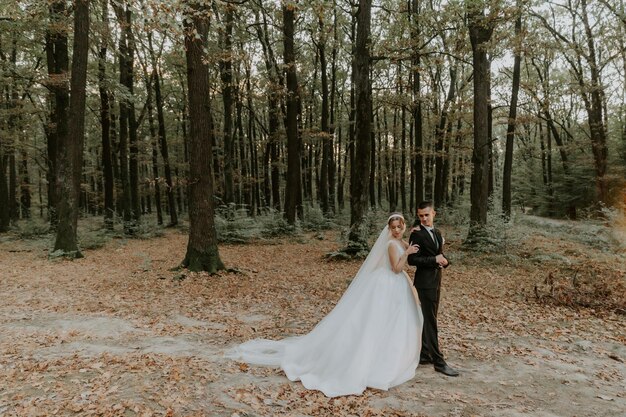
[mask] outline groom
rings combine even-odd
[[[408,264],[416,267],[414,283],[418,293],[424,319],[422,338],[422,348],[420,356],[420,364],[433,364],[436,371],[448,376],[458,376],[459,372],[447,365],[439,348],[437,328],[437,314],[439,305],[442,270],[450,264],[443,254],[443,248],[444,240],[438,230],[434,228],[433,223],[436,214],[432,202],[424,201],[419,204],[417,210],[417,217],[409,241],[411,245],[418,244],[420,249],[417,253],[408,256]]]

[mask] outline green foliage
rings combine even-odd
[[[354,229],[347,227],[342,230],[341,240],[343,244],[341,250],[327,254],[327,258],[334,260],[339,260],[358,259],[365,258],[368,254],[372,244],[386,225],[389,213],[381,210],[370,210],[366,215],[363,222]],[[407,226],[411,225],[407,221]]]
[[[136,233],[133,237],[141,239],[149,239],[164,236],[165,232],[163,227],[158,225],[156,222],[152,222],[145,219],[143,217],[137,228]]]
[[[245,243],[254,240],[263,240],[276,237],[285,236],[293,236],[300,232],[299,226],[294,227],[289,225],[280,212],[273,210],[269,210],[264,214],[259,216],[253,217],[248,216],[247,211],[242,209],[235,211],[228,208],[225,216],[224,208],[221,207],[216,210],[215,223],[218,241],[224,243]]]
[[[300,223],[303,230],[310,231],[315,231],[328,230],[334,227],[335,223],[325,215],[319,207],[306,207],[304,211],[304,217]]]
[[[524,223],[529,229],[528,233],[531,233],[554,239],[581,243],[589,247],[602,250],[610,250],[615,243],[615,239],[610,235],[610,229],[607,229],[603,223],[597,220],[589,219],[578,221],[565,221],[533,216],[522,216]]]
[[[80,234],[79,237],[80,247],[83,249],[97,249],[103,247],[109,241],[110,241],[113,235],[105,230],[101,229],[99,230],[90,230]]]
[[[48,222],[38,217],[30,220],[17,222],[16,225],[17,233],[20,239],[37,239],[46,236],[48,236],[51,231],[49,222]]]
[[[588,155],[574,155],[570,164],[570,172],[566,174],[559,159],[558,155],[555,151],[552,159],[553,175],[551,184],[544,184],[541,161],[530,157],[520,168],[519,174],[515,176],[513,180],[515,192],[512,203],[539,216],[558,217],[567,217],[570,205],[579,209],[593,206],[596,200],[595,189],[595,174],[592,163]]]

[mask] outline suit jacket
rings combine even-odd
[[[439,287],[441,283],[442,272],[442,268],[436,261],[436,256],[443,253],[443,240],[440,232],[436,229],[432,230],[438,242],[438,248],[435,244],[430,234],[426,228],[421,226],[419,231],[415,231],[410,235],[409,244],[418,244],[420,249],[417,253],[408,256],[408,264],[416,267],[414,282],[415,287],[419,289],[434,289]]]

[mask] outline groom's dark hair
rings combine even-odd
[[[433,209],[434,209],[434,206],[432,201],[423,201],[419,203],[417,207],[418,210],[422,210],[427,208],[429,207]]]

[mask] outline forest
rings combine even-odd
[[[0,315],[0,415],[195,416],[525,416],[620,415],[626,407],[626,2],[622,0],[270,0],[0,0],[0,283],[3,298]],[[420,203],[432,200],[451,266],[444,272],[439,319],[441,346],[461,377],[446,379],[420,364],[413,379],[387,391],[369,388],[361,395],[332,398],[288,380],[281,370],[225,359],[225,350],[252,338],[280,339],[309,332],[341,298],[391,213],[402,212],[410,229]]]
[[[367,247],[362,226],[370,209],[414,214],[418,202],[431,199],[440,209],[457,210],[469,227],[468,242],[479,240],[489,219],[508,218],[515,212],[570,219],[596,217],[624,203],[624,169],[626,165],[626,22],[623,1],[472,1],[430,2],[313,1],[309,2],[105,0],[50,1],[4,1],[0,18],[1,111],[0,116],[0,232],[35,224],[56,234],[54,251],[71,256],[80,255],[77,218],[101,218],[102,228],[133,236],[143,227],[175,226],[188,217],[198,256],[216,243],[214,215],[227,219],[268,215],[283,216],[288,226],[319,216],[350,225],[346,251],[352,255]],[[193,268],[216,270],[220,257],[207,257]]]

